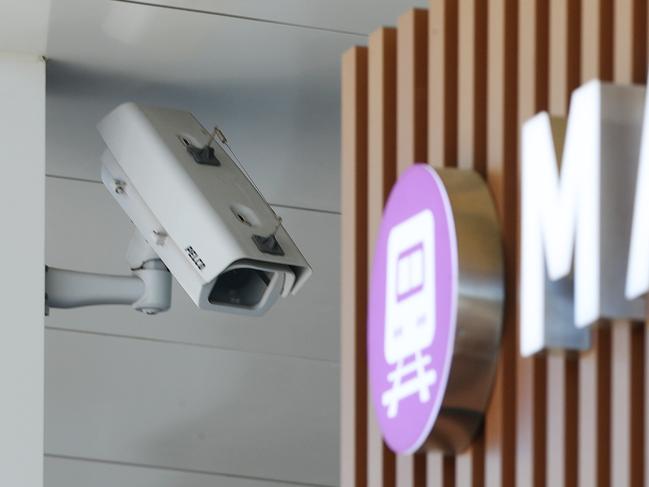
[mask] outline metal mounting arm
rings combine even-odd
[[[129,256],[136,255],[142,259],[136,269],[132,268],[133,276],[120,276],[81,272],[50,267],[45,267],[46,314],[49,314],[49,308],[72,308],[97,305],[131,305],[137,310],[150,315],[169,310],[171,298],[171,274],[164,264],[150,249],[142,237],[136,234],[129,249]]]

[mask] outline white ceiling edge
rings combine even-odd
[[[46,51],[50,16],[51,0],[0,0],[0,51],[44,55]]]
[[[428,6],[428,0],[330,0],[326,1],[284,0],[277,0],[270,2],[266,0],[252,0],[243,2],[238,0],[174,0],[112,0],[119,2],[154,5],[162,7],[194,11],[210,14],[239,17],[251,20],[263,21],[365,36],[383,25],[396,25],[398,17],[404,12],[412,8]]]

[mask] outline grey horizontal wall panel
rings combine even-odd
[[[46,456],[44,486],[49,487],[113,487],[117,486],[138,487],[312,487],[304,484],[300,484],[241,478],[237,477],[178,471],[138,466],[115,464],[79,459],[59,458]]]
[[[339,366],[329,363],[190,346],[102,336],[57,330],[46,330],[46,455],[92,458],[97,460],[310,484],[335,485],[338,481],[338,382]]]
[[[48,44],[48,153],[47,170],[51,174],[98,180],[103,146],[95,128],[98,121],[115,106],[126,101],[168,106],[192,111],[205,126],[219,125],[262,192],[272,203],[326,210],[339,211],[340,112],[339,63],[341,53],[351,45],[366,41],[361,37],[230,18],[98,0],[57,0],[52,4],[51,27]]]
[[[144,315],[127,306],[109,306],[51,311],[45,326],[170,341],[272,354],[290,355],[322,360],[339,361],[339,215],[285,208],[276,208],[288,230],[314,269],[313,276],[298,294],[281,300],[263,317],[245,317],[199,310],[175,281],[172,294],[172,307],[168,312],[153,316]],[[102,184],[68,180],[49,177],[46,184],[46,261],[48,265],[90,272],[103,272],[115,274],[130,274],[124,255],[135,228]]]
[[[367,34],[382,25],[394,25],[398,16],[407,9],[414,7],[427,7],[427,0],[323,0],[315,1],[293,0],[275,0],[271,2],[264,0],[220,0],[216,2],[212,0],[143,0],[147,5],[200,10],[207,13],[244,16],[274,22],[282,22],[326,29],[334,29]]]

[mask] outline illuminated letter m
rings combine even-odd
[[[546,348],[584,349],[589,346],[588,326],[601,318],[642,318],[645,314],[643,300],[629,301],[624,297],[629,238],[633,213],[635,182],[637,173],[645,94],[645,87],[612,85],[593,80],[578,89],[572,95],[568,121],[553,119],[546,113],[540,113],[525,123],[522,132],[520,285],[521,354],[528,356]]]

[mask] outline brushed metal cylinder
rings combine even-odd
[[[456,232],[458,249],[458,303],[455,340],[450,373],[446,391],[437,420],[423,448],[438,450],[448,453],[458,453],[468,448],[481,427],[494,382],[503,326],[505,286],[502,236],[495,206],[489,190],[483,179],[476,171],[444,168],[435,170],[444,183],[451,205]]]

